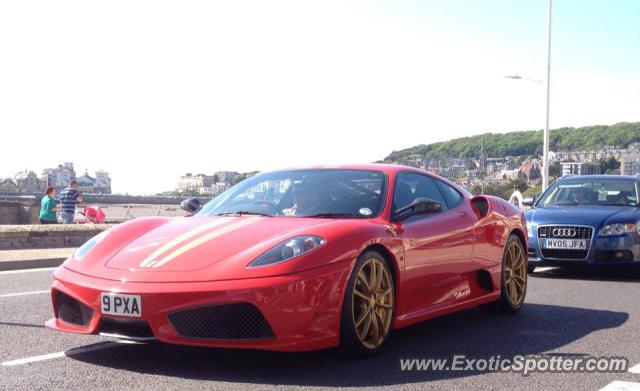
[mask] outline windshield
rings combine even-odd
[[[537,203],[537,206],[587,205],[616,206],[638,206],[638,196],[635,181],[631,180],[617,179],[573,179],[569,181],[563,181],[557,182],[546,191]]]
[[[218,196],[205,205],[196,215],[207,216],[231,214],[254,214],[270,216],[322,217],[335,218],[371,218],[377,216],[381,210],[386,187],[386,177],[382,172],[362,170],[330,169],[313,169],[309,170],[296,170],[265,173],[248,178]]]

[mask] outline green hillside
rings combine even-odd
[[[483,142],[486,156],[493,157],[532,155],[542,155],[543,131],[518,131],[500,134],[490,133],[469,137],[455,139],[450,141],[428,144],[423,144],[398,151],[394,151],[384,159],[384,162],[395,162],[416,155],[432,158],[478,158]],[[600,125],[577,128],[566,128],[554,129],[550,131],[550,147],[551,151],[562,150],[597,149],[606,145],[625,147],[634,142],[640,142],[640,121],[631,123],[619,123],[610,126]]]

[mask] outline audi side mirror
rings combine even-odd
[[[522,204],[523,205],[529,207],[533,207],[533,206],[535,202],[535,197],[527,197],[523,199]]]
[[[394,213],[395,218],[393,219],[396,221],[400,221],[412,216],[417,215],[423,215],[442,212],[443,208],[442,203],[430,199],[424,198],[416,198],[412,203],[406,206],[397,209]]]

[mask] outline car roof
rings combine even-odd
[[[611,175],[602,174],[598,175],[574,175],[562,177],[558,180],[564,181],[579,180],[622,180],[636,181],[639,179],[637,176],[625,175]]]
[[[291,167],[275,170],[272,171],[306,170],[319,169],[341,169],[364,170],[380,171],[389,174],[394,174],[401,171],[412,171],[414,172],[433,175],[425,170],[407,166],[395,164],[371,163],[366,164],[356,164],[334,165],[319,165]]]

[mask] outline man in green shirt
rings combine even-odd
[[[56,213],[59,209],[56,205],[55,197],[56,193],[55,189],[52,187],[47,187],[45,194],[41,201],[41,207],[40,211],[39,218],[41,224],[57,224],[57,217]]]

